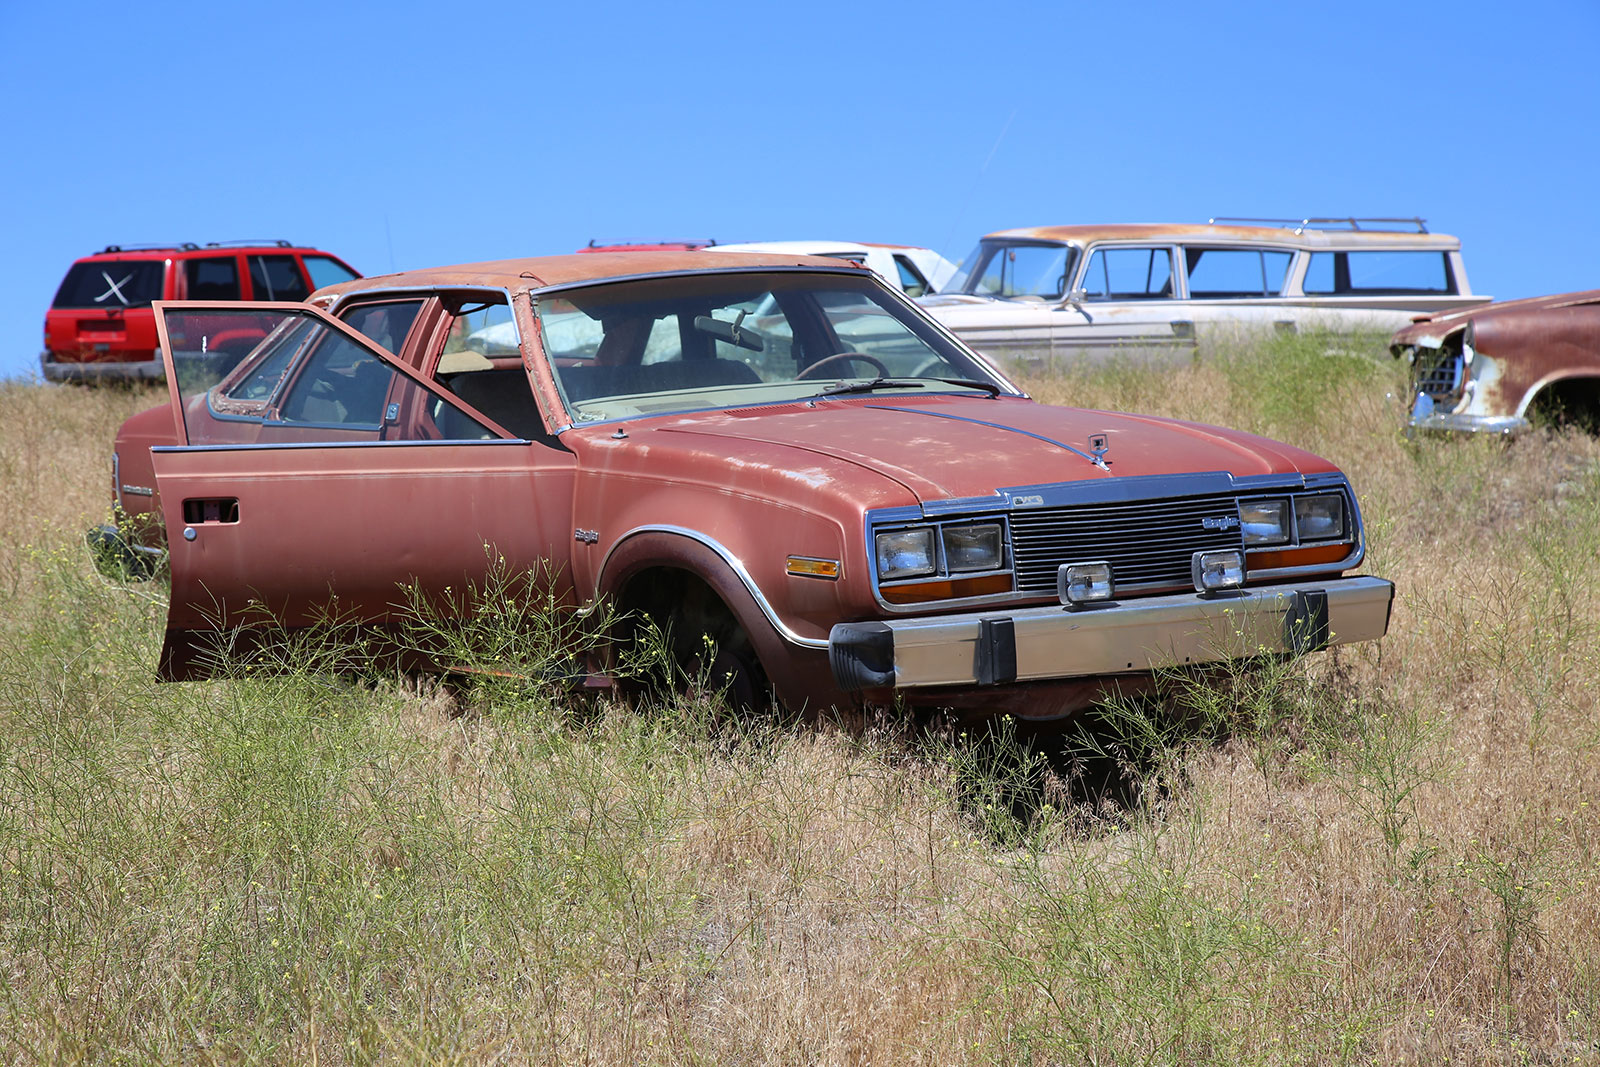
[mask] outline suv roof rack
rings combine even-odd
[[[207,242],[205,248],[239,247],[272,247],[287,248],[294,247],[291,242],[283,239],[252,239],[250,240],[236,240],[219,242],[215,241]]]
[[[1422,217],[1309,217],[1294,219],[1217,216],[1208,220],[1208,224],[1235,223],[1269,224],[1293,228],[1297,234],[1309,229],[1327,229],[1342,228],[1359,232],[1368,227],[1378,228],[1387,232],[1402,227],[1415,227],[1415,233],[1429,233]]]
[[[104,254],[134,251],[163,251],[167,250],[180,251],[193,251],[199,249],[199,245],[192,242],[176,243],[162,243],[138,245],[122,245],[114,244],[108,245],[97,254]]]
[[[95,254],[107,254],[138,251],[199,251],[203,247],[195,242],[167,243],[132,245],[110,244]],[[204,248],[243,247],[268,247],[291,248],[296,246],[284,239],[263,240],[240,240],[221,242],[206,242]]]

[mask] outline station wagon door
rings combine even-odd
[[[1171,246],[1094,246],[1080,270],[1073,300],[1055,309],[1052,335],[1057,354],[1094,360],[1121,356],[1182,358],[1191,355],[1195,346],[1195,323],[1177,293]]]
[[[369,339],[307,304],[180,304],[156,304],[178,445],[151,450],[171,556],[172,590],[160,675],[170,680],[209,676],[232,666],[219,648],[249,645],[264,632],[303,628],[330,619],[382,628],[394,621],[412,584],[438,606],[459,600],[466,584],[482,581],[493,567],[540,571],[571,538],[572,454],[547,444],[520,440],[454,397],[442,393]],[[209,331],[246,326],[265,338],[239,363],[219,377],[186,353],[207,350]]]

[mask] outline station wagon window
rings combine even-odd
[[[1167,247],[1145,248],[1098,248],[1090,257],[1081,286],[1086,291],[1086,299],[1095,301],[1114,300],[1165,299],[1172,296],[1171,254]]]
[[[1184,249],[1189,296],[1193,299],[1218,299],[1275,296],[1281,293],[1293,255],[1286,251],[1240,248],[1204,248],[1188,247]]]
[[[1021,243],[984,241],[965,260],[945,291],[1009,299],[1056,300],[1064,295],[1066,282],[1072,271],[1076,250],[1070,246],[1053,243]]]
[[[309,295],[309,290],[292,255],[252,255],[247,257],[255,299],[269,301],[299,301]]]
[[[234,257],[188,259],[184,265],[187,284],[187,300],[237,300],[241,298],[240,281]]]
[[[1396,250],[1375,250],[1346,252],[1314,252],[1310,257],[1303,284],[1303,291],[1308,294],[1331,295],[1349,294],[1372,295],[1451,294],[1457,291],[1447,254],[1440,252]]]

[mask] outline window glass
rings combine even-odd
[[[1393,250],[1312,253],[1303,284],[1306,294],[1357,294],[1378,295],[1453,294],[1456,290],[1446,254],[1441,252]]]
[[[189,259],[184,262],[187,284],[187,300],[237,300],[242,297],[235,257]]]
[[[915,297],[926,295],[930,289],[927,280],[905,256],[897,254],[893,256],[897,270],[900,287],[908,296]]]
[[[1006,298],[1058,299],[1063,296],[1066,279],[1072,270],[1076,250],[1067,245],[1012,243],[985,241],[967,257],[943,291]]]
[[[941,383],[940,378],[994,380],[931,324],[904,308],[869,279],[844,278],[833,274],[742,274],[688,276],[583,287],[541,297],[537,307],[546,351],[575,421],[591,421],[659,412],[785,402],[860,389],[892,392],[963,391],[974,387]]]
[[[287,255],[253,255],[248,257],[254,299],[268,301],[300,301],[310,294],[293,256]]]
[[[1275,296],[1280,294],[1292,257],[1291,252],[1274,250],[1188,247],[1184,250],[1190,298],[1205,299]]]
[[[317,255],[307,255],[303,259],[313,290],[355,278],[359,276],[330,257]]]
[[[163,315],[178,374],[179,403],[190,445],[343,442],[490,438],[496,435],[445,397],[397,371],[369,346],[332,327],[311,312],[208,308],[169,310]],[[257,337],[244,359],[219,365],[206,357],[224,344],[223,338]]]
[[[489,296],[481,300],[472,298],[454,308],[454,317],[441,356],[441,366],[448,362],[466,362],[461,357],[521,357],[518,340],[510,309],[502,297]]]
[[[1108,248],[1095,250],[1089,260],[1082,283],[1089,300],[1129,300],[1170,298],[1172,294],[1171,277],[1171,255],[1166,247],[1154,248]]]
[[[76,263],[69,270],[54,298],[53,306],[59,308],[119,308],[148,306],[151,301],[162,298],[164,262],[159,260],[140,261],[105,261]]]
[[[392,354],[399,353],[424,302],[420,299],[348,306],[339,312],[339,318]]]

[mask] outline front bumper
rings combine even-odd
[[[1204,597],[1191,593],[1135,599],[1075,610],[1056,605],[1010,611],[836,624],[829,635],[829,660],[836,681],[843,690],[982,685],[1088,678],[1269,654],[1300,653],[1324,647],[1378,638],[1386,634],[1394,588],[1386,579],[1355,577],[1247,588],[1234,595]]]
[[[1490,415],[1439,411],[1433,397],[1419,391],[1414,400],[1407,429],[1407,436],[1420,432],[1462,432],[1510,435],[1527,430],[1531,425],[1526,418],[1514,415]]]
[[[134,361],[89,361],[77,362],[52,360],[50,352],[41,352],[40,357],[41,373],[46,380],[53,382],[111,380],[118,381],[141,380],[159,380],[164,378],[164,365],[161,359]]]

